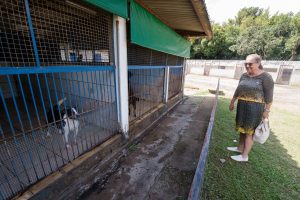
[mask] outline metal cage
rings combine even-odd
[[[169,99],[175,96],[182,91],[183,63],[184,59],[180,57],[149,49],[130,43],[128,44],[128,62],[129,66],[128,75],[129,113],[129,119],[132,121],[142,116],[164,102],[167,91],[168,93]],[[166,71],[167,67],[170,67],[169,81],[167,80]],[[168,83],[168,92],[167,89],[167,85]]]
[[[112,60],[112,14],[100,9],[86,5],[79,1],[63,1],[55,0],[51,1],[5,0],[0,3],[0,34],[1,38],[0,57],[0,160],[0,199],[6,199],[11,198],[32,184],[55,171],[78,156],[100,144],[115,134],[119,132],[117,112],[115,69]]]
[[[169,73],[169,80],[168,95],[168,99],[170,99],[182,91],[183,87],[182,88],[183,70],[182,66],[177,68],[170,68]]]

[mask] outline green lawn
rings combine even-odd
[[[299,132],[300,128],[300,117],[293,114],[273,108],[271,113],[270,122],[272,133],[265,145],[255,144],[249,157],[249,163],[237,163],[229,158],[236,153],[225,150],[227,146],[235,146],[234,139],[238,140],[238,135],[234,130],[234,124],[235,112],[228,112],[229,99],[219,97],[218,107],[216,115],[212,138],[210,145],[208,160],[206,167],[202,195],[202,199],[207,199],[211,200],[220,199],[240,200],[245,199],[264,199],[279,199],[290,200],[300,199],[300,136]],[[225,163],[220,162],[221,158],[226,159]]]

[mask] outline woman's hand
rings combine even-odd
[[[231,101],[230,105],[229,106],[229,110],[232,111],[234,110],[234,101]]]

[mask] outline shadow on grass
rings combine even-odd
[[[236,153],[225,150],[227,146],[234,146],[238,144],[233,142],[233,139],[238,140],[238,134],[234,131],[235,119],[235,112],[229,112],[228,109],[230,99],[220,98],[216,115],[214,128],[211,142],[209,152],[208,162],[206,168],[203,188],[202,193],[202,199],[239,199],[264,199],[300,199],[300,170],[296,163],[288,153],[287,149],[283,146],[281,141],[277,137],[280,133],[276,133],[276,136],[272,131],[270,137],[267,142],[263,145],[255,143],[249,157],[249,163],[237,163],[229,158]],[[300,139],[300,134],[294,136],[294,140]],[[227,161],[222,164],[219,160],[223,158]],[[298,145],[290,148],[299,148]],[[276,126],[280,126],[278,123]]]

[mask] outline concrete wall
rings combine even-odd
[[[245,72],[244,64],[244,60],[187,60],[186,63],[187,73],[203,75],[210,76],[214,76],[239,79],[241,74]],[[268,72],[272,76],[274,81],[279,84],[296,85],[300,85],[300,61],[262,61],[262,65],[264,66],[264,70]]]

